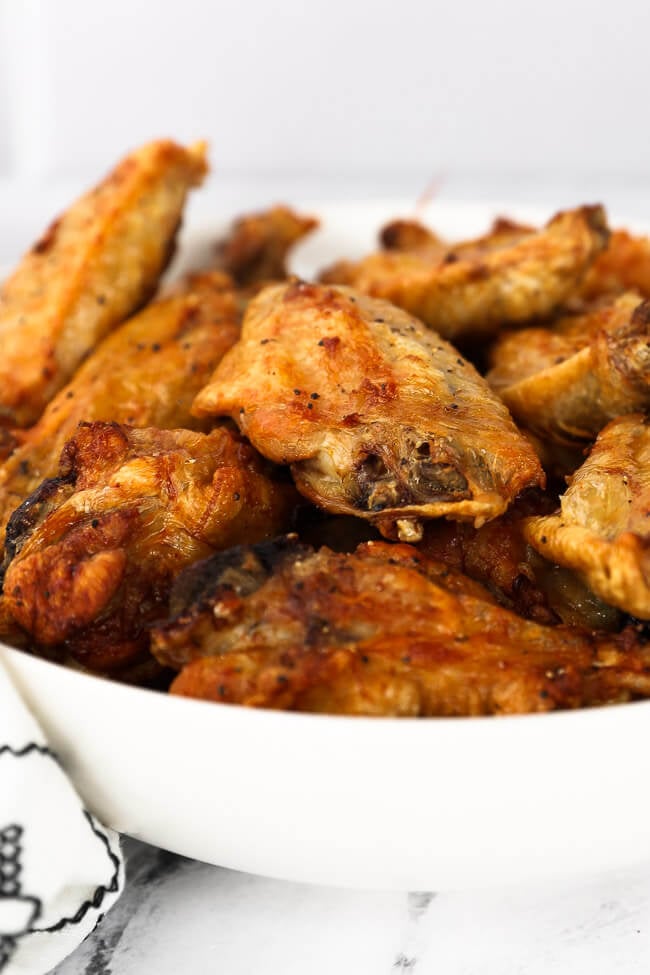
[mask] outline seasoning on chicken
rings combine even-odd
[[[152,649],[160,661],[182,670],[171,686],[172,693],[226,703],[305,711],[377,716],[449,716],[522,713],[618,702],[650,695],[650,647],[632,627],[621,634],[591,634],[565,626],[549,627],[524,620],[495,603],[480,585],[440,564],[428,561],[412,546],[373,542],[360,546],[355,554],[336,554],[326,549],[315,552],[287,541],[222,553],[187,570],[176,582],[170,622],[153,630]]]
[[[313,217],[301,216],[285,206],[278,205],[265,211],[242,216],[235,220],[229,234],[217,247],[218,266],[230,274],[239,287],[248,288],[288,278],[286,260],[290,251],[299,241],[318,227],[319,221]]]
[[[205,146],[201,142],[187,149],[169,141],[151,142],[125,158],[99,185],[85,195],[49,227],[0,290],[0,425],[25,428],[36,421],[49,401],[68,380],[84,357],[104,336],[150,298],[173,251],[184,202],[190,188],[200,183],[206,171]]]
[[[641,301],[635,293],[626,294],[581,314],[565,316],[549,328],[532,328],[504,335],[497,342],[492,352],[492,368],[486,379],[502,398],[517,420],[543,437],[569,445],[592,440],[607,423],[619,415],[650,407],[650,302]]]
[[[560,500],[560,510],[553,515],[531,518],[525,525],[526,536],[532,545],[549,560],[577,571],[602,600],[638,618],[650,620],[650,419],[640,413],[615,419],[601,432],[588,458],[571,479],[569,488]]]
[[[183,567],[224,547],[268,538],[289,527],[296,491],[237,436],[222,426],[207,434],[183,430],[136,429],[117,423],[82,424],[74,438],[64,448],[58,477],[44,481],[12,516],[7,531],[4,595],[9,612],[37,645],[60,648],[60,652],[90,670],[114,673],[138,663],[148,651],[147,625],[167,615],[166,603],[173,578]]]
[[[3,543],[6,524],[13,510],[35,490],[42,480],[55,476],[63,446],[75,433],[80,422],[100,420],[165,429],[202,426],[189,414],[193,398],[205,383],[223,355],[237,340],[239,333],[239,315],[231,281],[218,271],[189,278],[176,293],[149,306],[106,338],[81,366],[69,384],[56,395],[37,424],[23,435],[23,442],[0,469],[0,549]]]
[[[349,285],[364,293],[388,300],[415,315],[446,338],[454,340],[467,336],[494,335],[504,326],[524,324],[536,318],[552,314],[574,292],[597,255],[606,247],[608,232],[604,210],[599,206],[587,206],[558,214],[540,232],[505,221],[498,222],[487,237],[455,246],[442,257],[414,251],[388,251],[371,255],[356,263],[341,262],[321,275],[324,282]]]
[[[504,406],[470,364],[455,349],[408,314],[383,301],[372,299],[348,289],[295,282],[265,289],[249,306],[239,343],[225,356],[211,381],[198,396],[194,408],[199,415],[231,416],[258,451],[273,461],[290,464],[298,489],[313,502],[333,513],[352,514],[371,520],[385,536],[413,542],[422,536],[422,519],[443,516],[473,520],[478,525],[502,513],[522,489],[543,483],[543,473],[532,447],[518,432]]]

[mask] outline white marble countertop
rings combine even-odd
[[[82,946],[55,970],[55,975],[203,975],[214,972],[242,975],[453,975],[639,975],[650,970],[650,865],[595,880],[504,890],[441,893],[348,891],[295,884],[250,876],[185,859],[127,839],[127,888],[120,901]]]

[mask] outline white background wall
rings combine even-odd
[[[164,132],[184,139],[207,135],[213,145],[213,157],[222,173],[244,175],[324,173],[325,177],[412,174],[420,180],[451,173],[486,178],[500,176],[615,173],[637,180],[650,170],[648,103],[650,92],[650,3],[646,0],[484,0],[284,0],[221,0],[0,0],[0,169],[52,180],[104,167],[130,145]]]

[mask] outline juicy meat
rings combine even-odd
[[[623,414],[650,407],[650,302],[641,302],[636,293],[627,293],[614,300],[577,315],[565,316],[550,328],[532,328],[502,336],[492,351],[492,368],[487,377],[488,381],[499,394],[518,421],[542,436],[567,445],[590,441],[612,419]]]
[[[642,297],[650,298],[650,238],[634,236],[625,230],[612,231],[607,248],[600,254],[588,272],[580,289],[580,294],[587,299],[603,295],[621,292],[628,290],[637,290]]]
[[[289,252],[297,242],[318,227],[318,219],[299,215],[286,206],[279,205],[262,212],[242,216],[234,222],[229,235],[218,247],[218,266],[230,274],[238,286],[245,288],[278,280],[284,280],[288,276],[286,261]]]
[[[335,554],[324,548],[317,553],[286,543],[227,552],[189,569],[177,582],[172,604],[177,615],[153,632],[152,651],[164,663],[183,669],[172,685],[171,693],[250,706],[360,715],[428,716],[521,713],[625,701],[650,694],[650,648],[632,628],[620,635],[592,634],[565,626],[547,627],[522,619],[494,602],[483,588],[437,563],[427,561],[411,546],[372,542],[362,545],[354,555]]]
[[[0,290],[0,426],[26,427],[36,421],[51,398],[64,385],[93,346],[150,297],[173,250],[174,241],[188,189],[200,183],[206,171],[205,146],[201,143],[187,149],[168,141],[150,143],[125,158],[99,185],[80,199],[46,231]]]
[[[238,340],[239,318],[236,300],[225,276],[215,272],[191,278],[176,294],[152,304],[108,336],[80,367],[69,384],[57,394],[35,426],[23,435],[23,442],[0,469],[0,548],[9,516],[38,486],[42,480],[55,476],[61,451],[82,421],[104,420],[165,429],[198,425],[189,413],[193,398],[209,377],[222,356]]]
[[[226,428],[217,428],[207,435],[186,430],[160,431],[99,422],[81,425],[75,437],[64,448],[58,477],[45,481],[12,516],[7,532],[4,596],[10,613],[39,646],[61,646],[62,652],[94,671],[117,671],[136,662],[148,651],[147,624],[166,615],[166,602],[173,577],[185,566],[219,549],[243,542],[258,541],[288,528],[296,495],[291,485],[277,478],[251,447]]]
[[[596,257],[606,245],[608,233],[604,211],[596,205],[562,213],[552,219],[543,230],[535,231],[502,221],[484,239],[454,246],[444,257],[430,256],[416,251],[376,253],[356,263],[341,262],[322,275],[324,282],[349,285],[367,294],[388,300],[415,315],[446,338],[453,340],[466,336],[493,335],[506,325],[520,325],[538,317],[550,315],[571,295]]]
[[[194,405],[198,415],[230,415],[258,450],[271,460],[289,464],[299,490],[316,504],[333,513],[353,514],[373,521],[384,535],[410,541],[420,539],[422,519],[443,516],[473,520],[479,524],[502,513],[522,489],[542,483],[544,476],[532,447],[518,432],[504,406],[470,364],[451,346],[409,315],[384,301],[368,298],[349,289],[297,283],[266,288],[250,305],[239,342],[225,357]]]
[[[547,558],[580,573],[594,592],[604,601],[642,619],[650,619],[650,420],[639,413],[614,420],[601,432],[587,460],[573,476],[557,513],[549,516],[531,518],[526,525],[526,536],[533,546]]]

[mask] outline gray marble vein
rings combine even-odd
[[[206,865],[126,840],[128,885],[122,898],[83,945],[56,969],[55,975],[212,975],[429,975],[591,975],[641,975],[650,970],[650,869],[648,865],[595,878],[518,888],[431,894],[339,890],[271,880]]]
[[[411,892],[406,895],[406,902],[407,918],[401,936],[401,944],[390,971],[396,975],[400,973],[411,973],[415,972],[428,930],[420,922],[425,916],[435,895],[431,892]]]

